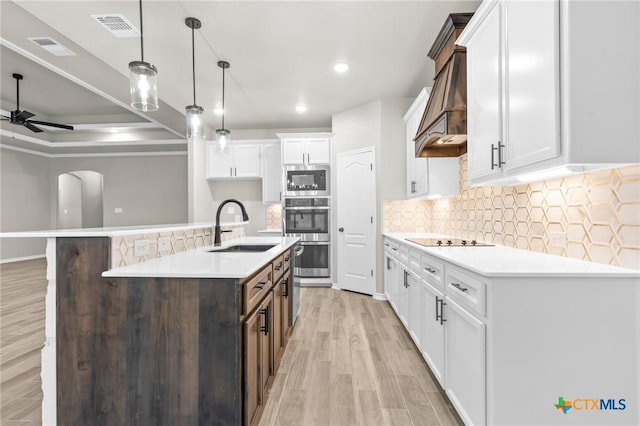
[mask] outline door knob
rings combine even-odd
[[[337,230],[340,232],[344,232],[344,228],[342,227],[341,227]]]

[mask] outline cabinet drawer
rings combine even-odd
[[[433,285],[438,288],[444,289],[443,281],[444,273],[444,264],[433,257],[428,255],[423,254],[421,257],[421,275],[425,280]]]
[[[486,284],[479,279],[466,273],[452,267],[448,266],[446,272],[446,276],[445,287],[447,294],[464,306],[482,315],[485,315],[485,304]]]
[[[418,276],[421,276],[420,272],[421,270],[421,253],[417,251],[413,250],[410,250],[409,253],[408,267]]]
[[[409,251],[408,247],[400,245],[398,251],[399,255],[399,259],[402,264],[406,266],[410,265],[409,264]]]
[[[384,250],[394,257],[397,258],[399,253],[399,244],[393,240],[389,239],[390,238],[385,238],[384,241]]]
[[[283,259],[284,263],[283,272],[285,272],[289,270],[291,261],[291,255],[290,250],[288,250],[284,253],[283,254]]]
[[[285,270],[284,261],[284,255],[281,255],[274,259],[272,263],[273,267],[273,281],[276,283],[283,274]]]
[[[244,284],[244,301],[243,306],[245,315],[252,311],[269,291],[272,286],[272,266],[270,264],[261,271],[259,273]]]

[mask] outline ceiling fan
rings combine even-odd
[[[35,120],[30,119],[36,115],[28,111],[24,110],[20,111],[19,99],[19,83],[23,78],[22,74],[14,73],[12,77],[16,79],[17,97],[17,105],[15,110],[11,112],[10,117],[2,115],[2,120],[10,121],[10,124],[21,125],[34,132],[41,132],[44,131],[35,125],[35,124],[69,130],[74,130],[74,126]]]

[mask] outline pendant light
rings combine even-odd
[[[222,69],[222,124],[220,129],[216,129],[215,150],[218,154],[227,155],[230,153],[230,130],[225,129],[224,122],[224,118],[226,114],[225,105],[225,70],[229,68],[230,64],[225,61],[218,61],[217,65]]]
[[[192,70],[193,92],[193,104],[185,107],[186,115],[186,120],[187,138],[199,138],[204,136],[204,127],[202,121],[204,110],[204,108],[196,104],[195,68],[195,48],[194,35],[195,29],[201,28],[201,21],[195,18],[190,17],[185,20],[186,27],[191,28],[192,38]]]
[[[143,32],[142,0],[139,0],[140,28],[141,61],[133,61],[129,63],[130,77],[130,84],[131,106],[136,109],[142,111],[154,111],[158,110],[157,84],[157,68],[153,65],[144,61]]]

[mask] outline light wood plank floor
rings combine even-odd
[[[388,303],[361,294],[324,288],[303,288],[301,294],[301,306],[297,322],[286,349],[261,419],[261,426],[282,425],[361,425],[365,426],[386,425],[461,425],[461,421],[442,392],[406,331]]]
[[[458,425],[462,424],[434,380],[412,341],[388,304],[360,294],[323,288],[302,288],[298,320],[283,357],[261,420],[261,425],[361,425],[365,426],[386,425]],[[37,425],[41,423],[41,406],[40,353],[44,340],[44,301],[46,290],[45,259],[37,259],[0,265],[0,423],[4,426]]]
[[[4,426],[33,425],[41,425],[41,407],[42,397],[40,371],[41,363],[41,351],[45,338],[44,328],[46,281],[46,262],[44,258],[34,260],[15,262],[0,265],[0,424]]]

